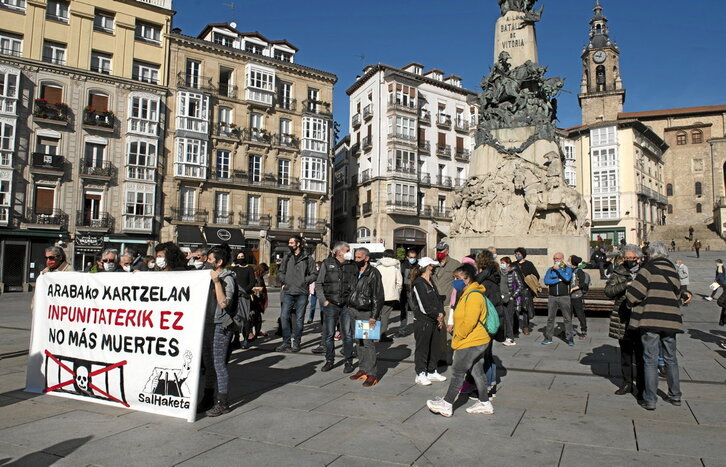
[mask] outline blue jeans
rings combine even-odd
[[[315,310],[318,303],[320,303],[321,315],[322,313],[322,302],[318,302],[317,298],[315,294],[311,294],[310,297],[310,301],[309,316],[308,320],[311,321],[314,319]]]
[[[290,345],[292,332],[290,325],[291,314],[293,313],[293,306],[296,317],[294,341],[300,344],[303,330],[305,314],[308,295],[292,295],[284,294],[282,299],[281,322],[283,338],[283,343]]]
[[[455,351],[453,365],[451,366],[452,374],[450,378],[450,384],[444,399],[448,403],[453,404],[458,396],[458,392],[464,382],[467,372],[470,372],[478,391],[479,400],[482,402],[488,402],[488,395],[485,375],[482,361],[487,350],[487,346],[491,348],[491,342],[484,345],[466,348]]]
[[[657,401],[658,379],[657,363],[659,354],[662,349],[665,366],[667,385],[668,383],[668,397],[677,400],[681,399],[679,372],[676,349],[676,335],[671,333],[657,332],[650,332],[642,331],[641,338],[643,344],[644,358],[644,373],[645,387],[643,393],[643,398],[646,403],[654,406]]]
[[[323,308],[323,312],[325,332],[326,361],[334,362],[334,336],[337,323],[339,319],[341,323],[341,333],[343,344],[343,353],[346,361],[352,361],[353,333],[353,324],[352,317],[349,313],[345,313],[342,307],[329,302],[328,306]]]

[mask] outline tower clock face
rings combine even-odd
[[[605,62],[607,58],[607,55],[605,51],[600,50],[596,52],[593,56],[593,60],[597,63],[599,64]]]

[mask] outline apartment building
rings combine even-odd
[[[58,241],[66,242],[70,261],[79,270],[105,246],[145,245],[158,234],[157,161],[163,150],[163,136],[167,45],[165,38],[169,31],[172,15],[171,0],[1,0],[0,5],[0,119],[2,148],[0,162],[0,279],[6,290],[22,290],[35,280],[44,266],[44,248]]]
[[[381,64],[367,67],[364,72],[348,90],[350,110],[349,147],[343,149],[346,154],[345,175],[340,179],[350,186],[345,203],[339,209],[335,221],[341,232],[348,232],[346,240],[358,242],[383,242],[389,249],[412,248],[428,254],[438,241],[449,234],[455,190],[467,182],[469,157],[473,149],[478,110],[475,93],[462,87],[461,78],[455,75],[446,76],[442,70],[434,69],[425,71],[422,64],[412,63],[401,68]]]
[[[287,241],[293,235],[303,235],[310,252],[320,259],[325,257],[330,244],[332,132],[332,104],[335,75],[298,64],[296,58],[297,48],[285,40],[271,40],[258,33],[241,33],[234,23],[208,24],[197,37],[192,37],[175,30],[170,36],[170,75],[169,124],[166,145],[168,149],[163,182],[164,210],[161,241],[172,240],[183,246],[213,245],[227,242],[231,246],[248,248],[260,261],[271,262],[287,251]]]

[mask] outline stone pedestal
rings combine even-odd
[[[513,68],[523,64],[530,59],[534,64],[538,63],[538,56],[535,27],[533,23],[524,23],[525,13],[516,11],[509,11],[507,14],[499,18],[496,25],[494,52],[494,58],[495,64],[501,52],[505,51],[510,54],[511,58],[510,63]]]
[[[493,147],[488,145],[481,145],[475,149],[470,160],[469,171],[469,177],[482,176],[491,173],[497,168],[497,164],[504,156]],[[535,127],[521,127],[523,128],[501,129],[492,131],[492,135],[507,149],[520,147],[535,131]],[[560,149],[555,142],[544,140],[538,140],[523,151],[517,154],[518,157],[525,160],[542,166],[547,162],[544,156],[551,152],[560,153]]]
[[[587,235],[577,236],[545,235],[541,236],[535,235],[517,235],[515,231],[509,236],[462,235],[446,240],[449,244],[451,257],[459,260],[477,250],[482,250],[494,245],[497,249],[498,257],[508,256],[514,261],[514,255],[513,250],[518,247],[523,247],[527,249],[528,253],[527,259],[534,263],[541,275],[552,265],[552,257],[555,252],[563,252],[566,260],[570,255],[577,255],[585,261],[589,260],[589,243]]]

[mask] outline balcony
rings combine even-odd
[[[234,124],[226,122],[218,122],[215,128],[214,134],[219,137],[226,138],[234,139],[239,140],[242,130]]]
[[[233,225],[234,223],[233,221],[234,215],[232,212],[224,211],[215,211],[213,215],[212,223],[218,225]]]
[[[356,113],[352,118],[352,124],[353,128],[357,128],[360,127],[361,123],[361,117],[360,113]]]
[[[115,175],[115,167],[108,161],[103,161],[99,163],[89,163],[84,160],[82,160],[79,167],[79,172],[81,177],[105,180],[109,180]]]
[[[240,220],[239,224],[244,228],[255,228],[266,229],[270,228],[271,224],[271,215],[260,215],[259,213],[255,214],[240,213]]]
[[[57,175],[62,175],[65,169],[65,160],[63,156],[35,152],[31,156],[31,172],[54,173]]]
[[[637,193],[659,203],[664,204],[668,204],[667,197],[648,187],[641,184],[638,184],[636,188]],[[617,187],[613,187],[611,188],[604,188],[613,194],[617,193]],[[593,189],[593,194],[601,194],[602,189]]]
[[[411,100],[407,101],[403,101],[399,99],[389,99],[388,104],[388,111],[398,111],[410,113],[414,114],[414,115],[418,113],[418,107],[415,102]]]
[[[266,144],[270,144],[272,141],[272,135],[266,130],[254,128],[247,128],[242,131],[242,137],[243,141],[253,143]]]
[[[415,166],[408,166],[396,164],[389,164],[388,168],[388,172],[395,176],[407,178],[411,178],[416,179],[417,177],[417,170]]]
[[[430,186],[431,184],[431,175],[429,174],[419,174],[418,180],[420,185],[426,185]]]
[[[373,108],[371,104],[368,105],[363,108],[363,119],[366,121],[372,118],[373,114]]]
[[[37,99],[34,101],[33,120],[37,122],[49,123],[54,125],[67,126],[70,118],[70,111],[67,104],[60,102],[52,104],[44,99]]]
[[[26,223],[49,228],[60,229],[67,226],[68,222],[68,215],[60,209],[49,209],[47,210],[40,210],[36,213],[33,209],[28,211],[26,217]]]
[[[293,149],[299,149],[300,144],[300,140],[292,134],[275,134],[273,140],[273,144],[276,146],[288,148]]]
[[[148,233],[152,231],[154,219],[153,215],[144,215],[124,214],[123,229],[125,231],[129,231],[144,232]]]
[[[278,97],[274,100],[278,109],[291,111],[295,111],[296,109],[297,100],[293,98]]]
[[[293,229],[294,223],[294,218],[288,215],[276,215],[276,228],[281,229]]]
[[[114,133],[115,121],[115,117],[113,112],[107,110],[105,111],[97,111],[92,108],[88,107],[83,112],[83,119],[82,124],[84,128],[111,133]]]
[[[210,92],[218,92],[214,85],[211,77],[202,76],[194,74],[188,74],[180,71],[177,75],[177,87],[182,88],[187,88]]]
[[[165,9],[170,10],[172,9],[172,0],[136,0],[136,1],[154,6]]]
[[[331,108],[331,104],[328,102],[317,100],[308,99],[303,101],[304,110],[307,112],[323,116],[330,117],[332,116]]]
[[[414,147],[417,146],[417,136],[413,134],[409,134],[397,132],[390,136],[389,141],[395,143],[403,144]]]
[[[468,150],[457,148],[454,156],[457,161],[464,162],[469,162],[470,160],[470,151]]]
[[[400,200],[395,201],[389,200],[386,206],[386,212],[393,214],[416,215],[419,213],[418,204],[415,202],[400,201]]]
[[[436,153],[439,158],[446,159],[451,159],[452,157],[452,149],[450,145],[443,144],[439,144],[436,149]]]
[[[107,213],[99,213],[94,217],[90,212],[78,211],[76,213],[76,227],[83,228],[90,230],[108,230],[113,228],[115,221],[116,220]]]
[[[366,152],[370,151],[372,148],[372,138],[369,136],[365,136],[367,137],[363,138],[362,145],[363,150]]]
[[[184,223],[195,223],[202,224],[207,222],[208,215],[208,211],[199,209],[186,209],[172,208],[172,217],[175,222]]]
[[[157,136],[158,132],[158,121],[149,120],[138,118],[130,117],[128,120],[128,132],[151,136]]]
[[[443,113],[439,113],[437,116],[437,126],[440,128],[447,129],[451,129],[452,125],[452,120],[451,116]]]
[[[360,182],[361,184],[365,183],[371,179],[371,173],[369,168],[361,173]]]
[[[312,218],[306,217],[300,219],[299,229],[306,231],[325,232],[327,223],[325,219],[319,218]]]
[[[458,188],[458,187],[462,187],[466,186],[467,182],[467,179],[463,178],[456,178],[452,181],[454,182],[454,186]]]
[[[437,207],[432,209],[432,215],[434,218],[445,219],[451,219],[453,215],[453,213],[451,209],[443,207]]]
[[[243,171],[216,170],[216,172],[212,172],[210,176],[210,180],[216,183],[230,184],[237,186],[247,186],[264,187],[272,189],[300,191],[300,183],[299,179],[290,177],[278,178],[268,174],[262,176],[258,174],[255,176]]]
[[[454,126],[455,131],[463,133],[468,133],[470,128],[470,126],[468,122],[467,122],[462,119],[457,119]]]
[[[431,146],[429,141],[419,141],[418,144],[419,153],[422,155],[426,154],[427,155],[431,153]]]
[[[372,204],[371,202],[367,202],[362,204],[362,212],[363,216],[367,216],[371,214],[372,212]]]
[[[438,186],[443,187],[451,188],[453,186],[452,179],[452,178],[448,176],[438,175],[436,178],[435,184]]]
[[[220,83],[218,87],[217,93],[219,96],[224,97],[235,99],[237,98],[238,86],[227,83]]]
[[[421,124],[430,125],[431,121],[431,115],[430,111],[426,110],[421,110],[419,117],[419,121]]]

